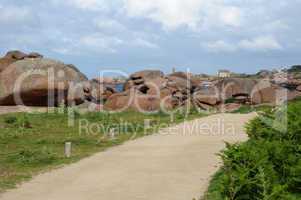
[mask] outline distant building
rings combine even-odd
[[[218,77],[221,78],[227,78],[231,76],[231,72],[228,70],[219,70],[218,73]]]
[[[174,66],[172,69],[172,73],[176,73],[176,68]]]

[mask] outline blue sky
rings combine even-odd
[[[37,51],[46,56],[76,65],[79,69],[90,77],[97,76],[100,70],[119,69],[129,73],[144,69],[160,69],[169,73],[173,66],[182,71],[188,68],[195,73],[207,73],[214,74],[219,69],[229,69],[236,72],[252,73],[264,68],[270,69],[281,66],[287,66],[301,63],[301,24],[300,15],[301,0],[281,0],[277,1],[267,0],[63,0],[0,0],[0,53],[4,54],[7,50],[18,49],[28,52]]]

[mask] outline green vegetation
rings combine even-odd
[[[223,166],[218,173],[214,176],[205,199],[212,200],[241,200],[245,199],[256,200],[288,200],[301,199],[301,105],[301,100],[290,102],[287,108],[270,109],[263,112],[256,118],[249,123],[246,128],[249,137],[249,141],[239,144],[227,144],[226,148],[220,155],[223,161]]]
[[[301,65],[295,65],[293,66],[292,66],[286,70],[286,72],[293,76],[295,79],[300,79],[301,77]]]
[[[0,191],[13,188],[19,183],[27,180],[38,173],[52,169],[70,163],[75,162],[94,153],[104,150],[109,147],[121,144],[128,140],[143,136],[157,131],[158,129],[166,127],[170,122],[170,116],[162,113],[146,115],[131,111],[113,114],[105,113],[92,113],[80,114],[76,111],[74,116],[75,120],[74,126],[68,126],[68,116],[67,112],[63,110],[63,112],[54,111],[54,113],[39,113],[27,114],[23,113],[2,115],[0,117]],[[72,142],[72,157],[67,159],[64,155],[64,146],[65,142]],[[178,113],[174,117],[174,123],[184,122],[185,117],[182,113]],[[190,120],[205,115],[198,113],[194,109],[186,119]],[[144,119],[151,119],[150,129],[145,130],[144,125]],[[111,128],[115,128],[117,135],[113,138],[107,134]],[[89,131],[86,130],[87,121],[94,126],[89,126]],[[80,124],[85,128],[80,129]]]
[[[287,72],[292,73],[301,72],[301,65],[293,65],[295,66],[291,66],[287,71]]]
[[[236,99],[233,97],[226,99],[224,103],[227,104],[232,103],[236,103]]]
[[[272,109],[272,106],[264,105],[254,106],[246,105],[242,105],[239,109],[232,112],[232,113],[236,113],[245,114],[253,112],[264,111],[262,112],[268,111]]]

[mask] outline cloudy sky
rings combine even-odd
[[[7,50],[18,49],[25,51],[37,51],[48,57],[55,58],[75,65],[90,77],[96,76],[100,70],[120,69],[128,73],[147,68],[158,69],[168,72],[174,67],[182,71],[187,68],[196,73],[209,73],[214,74],[219,69],[230,69],[234,71],[251,73],[263,68],[271,68],[301,63],[301,24],[300,15],[301,0],[159,0],[4,0],[0,0],[0,53],[4,54]]]

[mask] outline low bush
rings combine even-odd
[[[4,123],[8,125],[9,126],[11,126],[17,128],[32,128],[32,126],[29,119],[28,115],[24,113],[24,114],[17,116],[19,117],[13,116],[8,116],[4,118]]]
[[[238,101],[233,97],[226,99],[224,103],[227,104],[231,103],[235,103]]]
[[[17,118],[14,116],[9,116],[4,118],[4,122],[7,124],[15,124],[17,122]]]
[[[47,165],[52,163],[57,159],[57,155],[50,150],[45,147],[39,150],[23,149],[10,155],[8,155],[6,162],[9,163],[16,163],[19,165],[25,166],[28,165]]]
[[[281,200],[300,199],[301,189],[301,100],[290,102],[287,108],[280,108],[273,110],[266,110],[248,124],[246,128],[250,140],[241,144],[227,144],[226,148],[220,155],[223,161],[223,166],[211,182],[206,199],[213,200],[223,199],[232,200],[254,199],[273,200]]]

